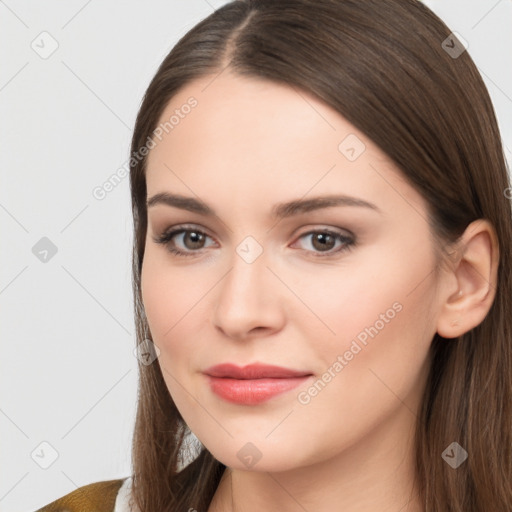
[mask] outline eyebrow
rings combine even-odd
[[[326,196],[320,196],[307,199],[299,199],[277,204],[272,208],[271,213],[272,218],[281,219],[329,207],[342,206],[363,207],[382,213],[382,211],[374,204],[356,197],[344,195],[328,195]],[[147,207],[150,208],[156,205],[162,204],[196,213],[205,216],[217,216],[214,210],[204,202],[196,198],[163,192],[156,194],[147,200]]]

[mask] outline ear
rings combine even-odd
[[[443,338],[455,338],[471,330],[483,321],[491,307],[496,293],[498,264],[499,260],[499,247],[496,233],[491,223],[485,219],[479,219],[470,223],[461,237],[451,271],[447,277],[445,289],[437,324],[437,331]]]

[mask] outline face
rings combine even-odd
[[[148,200],[159,194],[179,195],[203,202],[212,212],[186,209],[154,200],[148,208],[148,226],[141,280],[142,294],[152,338],[161,353],[157,359],[170,394],[190,429],[218,460],[233,468],[247,469],[258,458],[253,470],[284,470],[313,464],[345,452],[383,432],[384,425],[391,425],[398,440],[409,429],[426,380],[428,349],[434,335],[437,301],[433,254],[425,202],[373,142],[332,109],[308,93],[267,81],[239,77],[225,72],[212,81],[212,76],[190,83],[171,100],[161,118],[162,124],[175,115],[172,128],[160,132],[148,154],[147,177]],[[276,395],[246,395],[246,401],[234,402],[214,391],[205,370],[222,362],[243,366],[253,363],[276,365],[310,375],[301,379],[273,381],[295,386]],[[316,204],[310,200],[324,196],[352,198],[344,202]],[[300,208],[277,206],[294,201],[308,201]]]

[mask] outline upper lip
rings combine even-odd
[[[258,363],[252,364],[242,367],[236,365],[231,363],[223,363],[208,368],[203,372],[206,374],[213,377],[228,377],[238,379],[250,379],[273,378],[287,378],[311,375],[311,373],[307,371],[295,370],[278,366]]]

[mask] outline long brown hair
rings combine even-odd
[[[431,347],[432,364],[418,417],[415,446],[420,497],[425,511],[483,512],[512,510],[512,301],[512,221],[507,166],[493,106],[486,88],[468,52],[451,35],[451,30],[419,0],[240,0],[222,6],[184,35],[164,60],[146,91],[136,122],[131,149],[133,155],[146,145],[170,99],[190,81],[228,69],[236,74],[284,83],[314,94],[369,137],[393,160],[410,184],[427,200],[432,237],[439,252],[458,239],[470,222],[483,217],[493,223],[499,242],[498,286],[494,302],[482,323],[457,339],[446,340],[435,334]],[[137,413],[133,442],[133,497],[142,512],[207,510],[225,468],[203,445],[194,461],[182,468],[188,453],[183,439],[189,430],[171,398],[158,364],[141,365]],[[138,343],[142,342],[149,332],[141,297],[140,278],[147,227],[145,157],[132,158],[130,176],[134,225],[133,282]],[[442,459],[443,450],[456,440],[470,455],[455,471]]]

